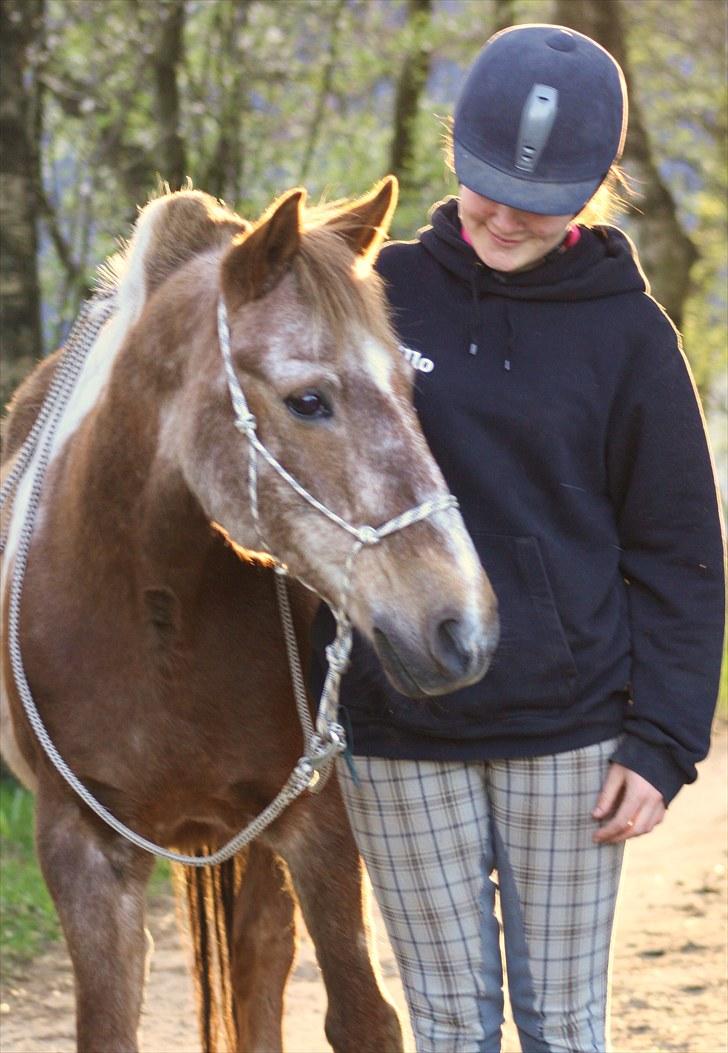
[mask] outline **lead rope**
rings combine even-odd
[[[27,437],[16,455],[12,470],[0,488],[0,510],[16,491],[29,466],[44,427],[53,415],[55,427],[66,406],[87,356],[100,331],[114,312],[116,304],[114,295],[97,294],[83,305],[70,331],[47,393],[37,417]],[[7,541],[7,530],[0,532],[0,554],[4,552]]]
[[[285,578],[288,570],[278,560],[275,579],[295,698],[304,737],[304,752],[276,797],[255,819],[218,850],[201,857],[175,852],[146,839],[122,823],[97,800],[69,768],[51,740],[36,707],[25,673],[19,639],[20,603],[32,536],[55,433],[84,363],[98,333],[113,312],[116,303],[106,302],[103,310],[94,315],[95,299],[85,306],[73,328],[40,414],[18,455],[12,471],[0,494],[0,508],[17,488],[37,451],[26,517],[19,537],[12,575],[8,619],[8,643],[12,670],[24,711],[44,751],[60,775],[92,811],[121,836],[150,854],[195,867],[215,865],[232,857],[274,821],[288,805],[307,789],[320,790],[331,770],[334,758],[347,747],[343,728],[336,721],[340,681],[347,666],[352,644],[352,627],[344,610],[352,584],[354,559],[365,545],[375,545],[386,536],[439,511],[458,507],[452,494],[429,500],[378,527],[353,527],[315,499],[283,468],[257,437],[255,419],[251,414],[233,367],[226,311],[221,298],[218,308],[218,336],[238,429],[251,443],[248,474],[251,510],[259,534],[262,538],[257,495],[257,453],[261,454],[293,489],[323,514],[356,538],[346,562],[339,602],[334,612],[337,628],[335,639],[327,648],[328,669],[314,726],[310,717]]]
[[[280,463],[257,437],[257,423],[238,380],[232,358],[230,331],[225,304],[220,296],[217,309],[218,337],[237,428],[249,443],[248,479],[250,508],[258,535],[277,565],[279,599],[285,596],[281,610],[282,620],[286,607],[290,618],[285,580],[287,568],[272,552],[266,541],[260,518],[257,481],[258,477],[257,454],[261,455],[267,462],[307,503],[355,539],[345,563],[341,589],[336,605],[328,601],[337,625],[336,637],[326,649],[328,668],[319,704],[315,729],[310,741],[309,758],[314,757],[318,775],[311,792],[320,791],[329,775],[335,756],[346,748],[345,730],[337,720],[341,679],[348,666],[352,645],[352,626],[345,612],[353,580],[354,559],[364,547],[378,544],[382,539],[438,512],[458,508],[457,499],[450,493],[426,501],[408,510],[379,527],[367,525],[353,526],[324,505],[300,484]],[[301,683],[301,696],[296,698],[299,715],[308,710],[298,656],[288,650],[293,684]],[[284,633],[296,643],[291,624],[287,630],[284,621]]]

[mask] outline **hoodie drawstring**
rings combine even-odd
[[[473,356],[477,355],[479,348],[478,341],[481,325],[481,314],[480,301],[477,278],[477,274],[474,270],[470,278],[472,297],[471,322],[470,342],[468,350],[469,354]]]
[[[477,355],[479,350],[479,337],[482,327],[482,311],[478,285],[478,274],[474,271],[470,277],[470,282],[472,297],[470,328],[470,338],[468,353],[472,356]],[[503,368],[506,372],[511,370],[511,360],[515,345],[515,329],[508,299],[503,300],[507,333],[506,352],[503,361]]]
[[[507,331],[507,343],[506,354],[503,361],[503,368],[507,371],[511,371],[511,358],[514,348],[515,337],[513,320],[508,299],[504,299],[504,303]]]

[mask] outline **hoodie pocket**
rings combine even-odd
[[[482,701],[496,704],[500,702],[520,707],[566,705],[573,699],[577,674],[573,657],[563,628],[537,538],[489,534],[473,534],[473,540],[498,599],[501,631],[499,645],[491,667],[480,684]]]
[[[577,671],[560,619],[537,538],[472,533],[473,540],[498,599],[500,622],[500,641],[491,667],[480,682],[448,695],[412,700],[386,689],[388,719],[401,730],[411,729],[420,734],[452,738],[479,738],[502,721],[534,714],[556,714],[571,703],[575,694]],[[366,691],[360,691],[359,699],[366,700]],[[363,703],[371,708],[371,697]]]
[[[460,739],[479,738],[492,731],[499,721],[539,714],[557,713],[570,704],[575,694],[577,671],[556,606],[538,540],[533,538],[470,532],[499,602],[500,641],[491,667],[481,681],[451,694],[413,699],[400,695],[389,683],[371,647],[356,634],[351,666],[342,683],[342,701],[352,721],[364,727],[369,721],[419,735]],[[319,663],[314,662],[313,687],[318,698],[325,671],[322,648],[334,634],[333,620],[327,610],[321,610],[314,629],[315,650],[318,630]]]

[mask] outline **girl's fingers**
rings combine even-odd
[[[651,792],[642,796],[627,793],[623,802],[615,815],[593,835],[593,840],[597,843],[618,843],[648,833],[663,820],[666,810],[662,797],[656,800]]]
[[[593,842],[598,843],[617,843],[629,837],[640,819],[640,814],[646,802],[635,794],[626,792],[616,812],[593,834]]]
[[[602,820],[601,828],[592,836],[595,843],[617,843],[648,832],[661,821],[665,813],[665,804],[659,791],[644,777],[618,763],[611,763],[596,805],[592,813],[593,819]]]
[[[592,812],[592,817],[596,819],[604,818],[615,811],[619,797],[625,783],[626,769],[618,764],[610,764],[605,780],[595,806]]]

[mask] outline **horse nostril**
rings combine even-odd
[[[444,667],[446,672],[454,677],[460,677],[468,672],[474,657],[473,653],[471,635],[461,621],[453,618],[447,618],[439,623],[436,630],[434,656],[440,665]]]

